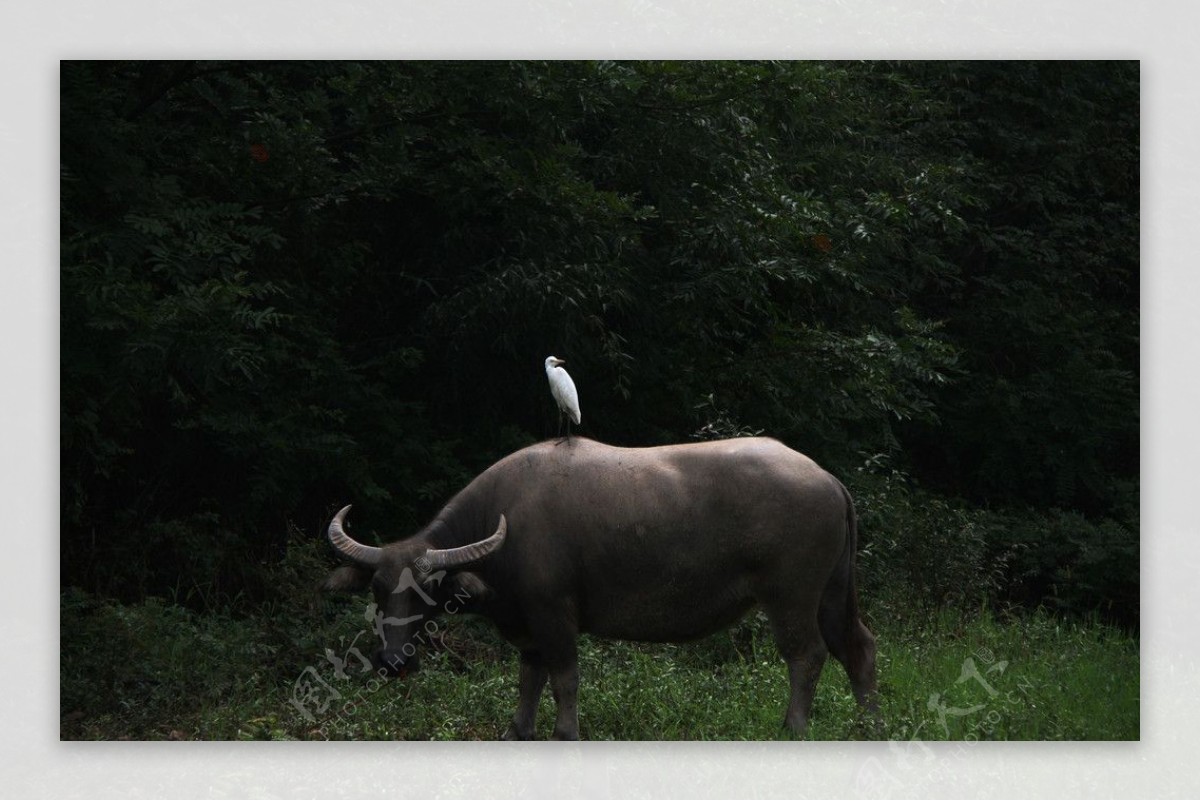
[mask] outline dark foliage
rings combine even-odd
[[[989,596],[1136,617],[1138,436],[1138,68],[1136,63],[398,62],[64,62],[61,78],[61,384],[63,585],[130,600],[163,593],[217,607],[270,597],[264,571],[283,556],[290,523],[316,538],[334,509],[353,500],[388,540],[421,523],[475,472],[515,448],[553,433],[555,416],[540,363],[550,353],[568,358],[583,399],[583,434],[619,444],[644,445],[761,431],[813,456],[843,477],[868,463],[865,540],[886,580],[936,602],[972,586]],[[903,478],[884,492],[879,464]]]

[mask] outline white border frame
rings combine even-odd
[[[895,789],[897,794],[964,796],[1174,796],[1200,793],[1193,767],[1200,697],[1195,610],[1200,609],[1200,583],[1194,578],[1200,535],[1187,506],[1196,497],[1200,388],[1194,372],[1199,273],[1181,263],[1192,252],[1197,198],[1196,122],[1200,5],[1104,0],[910,0],[906,2],[650,0],[347,2],[225,0],[69,2],[0,5],[0,176],[3,270],[0,405],[4,421],[3,497],[10,546],[1,584],[0,794],[39,797],[608,797],[649,796],[736,797],[853,796],[858,768],[889,746],[869,743],[582,743],[578,744],[398,743],[60,743],[58,739],[58,164],[58,60],[81,58],[595,58],[1134,58],[1143,61],[1143,518],[1142,742],[1138,743],[983,743],[964,754],[956,743],[932,746],[947,775],[942,785]]]

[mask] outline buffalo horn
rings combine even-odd
[[[327,532],[330,543],[337,552],[354,563],[364,567],[375,567],[379,564],[382,553],[381,548],[360,544],[348,536],[343,529],[343,520],[352,506],[348,505],[339,511],[330,524]]]
[[[452,568],[474,562],[487,556],[499,548],[503,543],[506,535],[507,525],[505,516],[501,513],[498,527],[492,535],[481,541],[460,547],[448,549],[429,549],[425,555],[433,568]]]

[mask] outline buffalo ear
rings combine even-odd
[[[367,588],[370,584],[373,574],[370,570],[353,565],[344,565],[332,571],[321,586],[322,592],[356,592]]]
[[[457,572],[451,579],[453,587],[457,592],[465,592],[468,597],[466,600],[476,600],[488,598],[494,594],[492,588],[476,574],[472,572]]]

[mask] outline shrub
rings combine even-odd
[[[859,518],[859,559],[860,593],[874,613],[889,612],[896,615],[927,611],[950,604],[973,605],[994,597],[1000,589],[1006,556],[989,550],[982,513],[952,499],[942,498],[916,488],[905,474],[875,462],[854,476],[852,489]]]
[[[1058,611],[1078,615],[1097,613],[1105,620],[1126,627],[1136,627],[1139,619],[1139,558],[1137,533],[1126,524],[1110,519],[1092,521],[1077,513],[1053,509],[1047,513],[991,513],[987,515],[987,535],[993,551],[1008,553],[1004,584],[1006,599],[1028,605],[1045,604]]]

